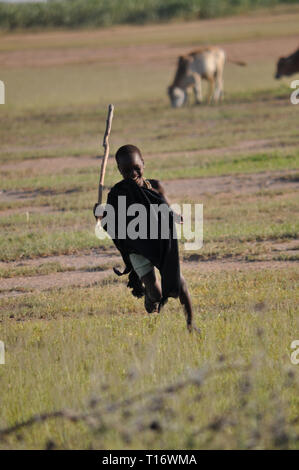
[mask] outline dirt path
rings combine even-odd
[[[92,269],[101,266],[103,266],[108,263],[116,263],[121,260],[116,251],[103,253],[102,250],[92,250],[89,252],[76,255],[62,255],[43,257],[19,261],[7,262],[0,262],[0,269],[23,267],[37,267],[47,263],[57,263],[63,268],[67,269],[68,268],[79,270],[83,268],[87,269],[88,268]]]
[[[2,280],[0,282],[0,297],[7,297],[26,294],[26,291],[33,292],[54,289],[70,287],[88,287],[97,284],[105,278],[112,274],[112,270],[104,270],[106,271],[89,272],[81,271],[57,273],[41,276],[19,277]]]
[[[19,161],[9,161],[0,163],[0,170],[3,172],[14,172],[14,174],[21,172],[30,172],[30,175],[52,174],[59,173],[66,169],[77,169],[84,168],[99,167],[101,162],[101,156],[94,157],[88,156],[82,156],[78,157],[33,158]],[[253,140],[245,140],[241,141],[236,144],[225,147],[205,148],[199,150],[191,151],[168,152],[151,154],[146,155],[146,159],[165,159],[172,157],[184,155],[184,157],[229,155],[245,151],[248,154],[261,151],[269,150],[279,147],[285,147],[285,142],[276,139],[255,139]],[[108,160],[114,161],[112,154]]]
[[[29,216],[30,213],[49,213],[53,214],[55,213],[59,213],[59,211],[51,210],[53,209],[49,206],[27,206],[29,207],[24,207],[17,209],[13,208],[13,209],[0,210],[0,217],[4,217],[19,214],[24,214],[24,219]],[[0,201],[1,199],[1,193],[0,195]],[[27,215],[28,212],[28,216]]]
[[[284,170],[280,171],[270,171],[255,173],[228,175],[212,177],[192,178],[169,180],[163,181],[167,194],[170,198],[174,197],[176,200],[181,197],[194,199],[194,198],[205,194],[228,193],[253,193],[262,190],[269,189],[276,190],[280,189],[287,190],[299,190],[299,178],[297,170]],[[0,216],[4,216],[19,213],[52,211],[48,205],[47,209],[43,207],[30,206],[29,202],[40,195],[54,196],[61,193],[46,191],[19,191],[4,191],[0,192],[0,202],[28,201],[28,205],[19,209],[10,209],[1,211]]]
[[[72,286],[77,287],[85,286],[86,287],[98,284],[105,278],[113,274],[111,266],[120,265],[121,259],[117,253],[99,253],[95,251],[86,254],[53,256],[22,261],[17,261],[8,263],[0,262],[0,268],[3,269],[39,267],[46,264],[55,263],[64,269],[73,269],[72,271],[58,272],[43,275],[25,276],[18,276],[10,278],[0,278],[0,297],[7,297],[26,294],[28,292],[44,291],[45,290],[63,288]]]
[[[18,161],[11,161],[0,163],[0,170],[4,172],[26,172],[30,171],[31,176],[35,175],[59,173],[66,169],[74,169],[94,167],[100,167],[101,157],[80,156],[80,157],[35,158]],[[163,159],[184,154],[185,157],[204,156],[212,156],[232,154],[244,151],[249,154],[252,152],[265,151],[263,150],[284,146],[283,142],[272,139],[258,139],[254,140],[246,140],[230,146],[202,149],[194,151],[178,152],[166,152],[159,154],[158,153],[146,155],[146,159],[156,158]],[[110,156],[111,164],[114,156]]]
[[[210,156],[227,155],[236,154],[241,152],[245,152],[249,154],[254,153],[261,151],[270,150],[273,148],[281,147],[285,147],[285,143],[280,140],[270,139],[255,139],[253,140],[243,140],[235,144],[229,146],[223,147],[205,148],[198,150],[188,151],[170,152],[166,152],[159,154],[147,155],[145,159],[152,158],[168,158],[174,156],[179,156],[183,154],[185,157],[204,156]]]
[[[88,287],[96,285],[103,281],[104,279],[114,275],[112,268],[91,272],[83,271],[74,271],[37,276],[23,277],[17,277],[6,279],[0,279],[0,298],[23,295],[30,293],[35,293],[48,290],[70,287]],[[185,273],[198,271],[199,276],[208,273],[213,273],[224,271],[235,271],[237,272],[250,270],[277,269],[285,269],[294,266],[294,262],[284,261],[266,261],[254,262],[238,261],[216,260],[197,262],[194,261],[182,263],[182,269]]]
[[[283,269],[291,267],[294,267],[294,262],[288,261],[255,261],[251,262],[239,260],[232,261],[230,260],[211,260],[207,261],[203,261],[197,262],[193,261],[187,262],[186,261],[182,263],[182,268],[185,272],[197,270],[199,276],[208,273],[214,273],[224,271],[244,271],[253,270],[257,271],[267,269]]]
[[[0,53],[0,64],[4,67],[49,67],[71,65],[76,64],[95,64],[124,66],[131,65],[151,64],[152,68],[156,65],[174,66],[178,56],[183,55],[194,49],[194,45],[177,47],[166,45],[139,45],[141,46],[93,48],[86,48],[80,47],[76,49],[53,50],[41,51],[15,51],[8,53]],[[297,46],[298,40],[297,36],[290,37],[259,40],[258,47],[256,41],[251,41],[232,43],[222,43],[221,45],[225,50],[228,56],[234,59],[239,59],[240,57],[249,64],[258,61],[263,61],[267,56],[267,61],[274,60],[288,52],[292,52]]]
[[[281,189],[285,190],[290,189],[295,191],[299,189],[299,176],[297,171],[278,171],[276,172],[268,172],[241,174],[223,176],[199,178],[195,179],[187,179],[171,180],[163,182],[167,193],[170,198],[177,198],[182,197],[186,198],[190,197],[192,199],[205,194],[228,193],[253,193],[258,191],[267,189],[276,190]]]
[[[38,174],[36,175],[58,173],[66,169],[80,168],[93,167],[99,167],[101,162],[101,158],[86,156],[81,156],[79,157],[37,158],[29,159],[21,161],[6,162],[1,164],[0,167],[1,171],[6,171],[19,172],[28,171],[33,172],[30,174]]]
[[[215,31],[220,27],[224,27],[222,39],[216,33],[216,37],[226,51],[229,57],[244,60],[249,63],[264,60],[273,60],[289,51],[290,52],[298,46],[298,35],[288,35],[288,30],[280,37],[260,38],[256,30],[257,39],[247,39],[245,34],[244,40],[235,42],[229,42],[232,27],[243,21],[245,26],[250,23],[254,25],[258,24],[258,18],[239,19],[235,18],[230,19],[214,20],[163,26],[163,30],[157,26],[145,26],[141,36],[140,29],[129,27],[115,27],[110,30],[113,35],[113,41],[109,39],[109,29],[105,31],[82,32],[70,33],[72,32],[39,34],[40,44],[35,43],[30,35],[17,35],[13,37],[5,36],[2,40],[2,45],[0,53],[0,65],[5,68],[12,67],[40,67],[63,66],[73,64],[115,64],[119,65],[146,64],[162,64],[168,66],[175,63],[178,56],[186,53],[203,43],[208,44],[210,38],[215,43],[215,33],[211,35],[209,31]],[[132,32],[132,40],[128,39],[122,47],[124,29],[128,35]],[[259,26],[262,31],[267,21],[265,16]],[[154,44],[152,39],[153,35],[157,35]],[[19,42],[18,49],[14,50]],[[19,43],[22,37],[23,43]],[[170,35],[165,34],[168,30]],[[187,44],[183,46],[178,44]]]
[[[0,297],[8,297],[49,290],[70,287],[87,287],[95,285],[99,283],[109,276],[114,276],[112,266],[123,264],[120,257],[116,252],[103,254],[63,255],[24,261],[25,262],[0,263],[0,268],[8,267],[39,266],[46,263],[56,262],[65,268],[71,268],[75,271],[59,272],[45,275],[25,276],[20,276],[4,279],[0,279]],[[249,262],[242,260],[217,260],[199,261],[195,256],[191,256],[189,261],[185,260],[182,263],[182,268],[185,273],[197,271],[199,276],[207,273],[225,271],[239,271],[273,269],[284,269],[295,265],[293,261],[263,261]],[[286,250],[299,249],[298,240],[276,245],[276,251],[286,252]]]

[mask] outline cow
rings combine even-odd
[[[280,79],[283,76],[289,76],[298,72],[299,72],[299,49],[297,49],[294,53],[287,57],[281,57],[278,61],[277,66],[277,70],[275,76],[276,79]]]
[[[178,108],[184,105],[187,101],[187,93],[188,89],[193,88],[195,96],[196,105],[202,103],[202,95],[201,80],[205,79],[209,82],[208,101],[210,104],[213,100],[216,102],[223,98],[224,93],[223,86],[223,78],[224,66],[226,59],[226,55],[223,49],[216,47],[206,47],[190,52],[189,54],[179,57],[175,77],[173,83],[168,88],[168,93],[171,103],[174,108]],[[244,62],[229,60],[227,61],[241,65],[246,65]]]

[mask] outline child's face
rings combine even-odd
[[[138,181],[141,177],[142,179],[144,168],[144,164],[138,153],[134,153],[133,155],[125,159],[121,159],[121,160],[118,164],[118,168],[124,179],[130,178],[136,181]]]

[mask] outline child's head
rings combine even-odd
[[[144,168],[144,161],[141,154],[140,150],[136,146],[132,145],[124,145],[118,149],[115,156],[119,170],[124,179],[130,178],[134,180],[138,180],[142,177]]]

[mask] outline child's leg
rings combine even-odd
[[[188,330],[191,331],[193,326],[193,313],[191,299],[187,286],[186,282],[183,276],[181,276],[181,286],[179,298],[182,305],[184,306],[185,314],[187,325]]]
[[[143,276],[142,276],[141,280],[144,284],[146,293],[145,294],[145,304],[146,310],[150,313],[157,311],[159,302],[160,302],[162,295],[161,288],[156,278],[155,270],[153,268],[152,270]]]

